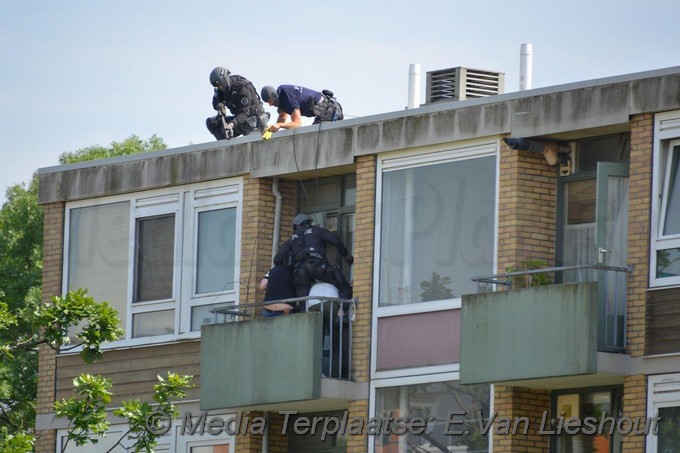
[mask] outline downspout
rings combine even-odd
[[[274,176],[272,186],[272,191],[276,199],[275,210],[273,233],[272,255],[272,259],[277,253],[279,248],[280,234],[281,223],[282,201],[282,195],[279,190],[279,178]]]
[[[269,413],[268,411],[264,413],[265,417],[265,430],[263,435],[262,444],[262,453],[268,453],[268,446],[269,434],[268,436],[269,429],[269,425],[270,421],[269,417]]]
[[[272,184],[272,192],[274,195],[276,200],[275,207],[272,250],[272,260],[278,251],[279,247],[281,222],[282,202],[282,195],[279,189],[279,178],[274,176]],[[262,446],[262,453],[268,453],[269,432],[268,428],[269,424],[269,412],[265,412],[265,431],[263,435]]]

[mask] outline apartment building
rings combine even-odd
[[[86,366],[75,353],[40,350],[36,452],[59,452],[68,426],[53,417],[53,401],[72,395],[72,379],[84,371],[113,379],[113,408],[129,398],[149,399],[156,377],[169,371],[194,375],[195,388],[178,406],[181,413],[161,438],[157,452],[266,452],[664,452],[680,443],[680,275],[680,66],[666,69],[474,99],[430,103],[418,108],[279,132],[268,142],[252,136],[124,157],[41,169],[39,200],[45,210],[43,298],[83,286],[98,300],[108,300],[119,312],[126,336],[108,346],[101,361]],[[271,265],[273,249],[292,233],[292,217],[304,211],[340,236],[356,258],[351,270],[355,303],[266,320],[257,314],[262,295],[256,285]],[[126,429],[113,416],[110,434],[95,447],[68,447],[67,452],[106,451]],[[202,417],[213,429],[200,429]]]

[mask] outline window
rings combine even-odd
[[[200,412],[196,406],[194,411],[181,410],[181,415],[170,422],[167,432],[158,438],[158,443],[153,451],[161,453],[234,453],[235,449],[234,438],[225,427],[230,423],[234,416],[233,414],[210,414],[207,419],[213,422],[213,425],[199,423]],[[66,443],[65,453],[92,453],[109,451],[113,447],[112,453],[130,452],[134,439],[127,437],[128,431],[128,425],[118,424],[112,424],[104,437],[92,436],[99,442],[95,444],[90,443],[82,446],[76,446],[73,441],[67,441],[67,431],[63,429],[58,430],[57,445],[57,452],[61,452]],[[187,416],[191,419],[187,422]]]
[[[318,225],[323,226],[338,235],[349,252],[353,254],[356,194],[356,174],[321,178],[314,180],[300,181],[298,185],[297,198],[298,212],[304,212],[310,214]],[[339,255],[334,247],[329,247],[327,251],[327,258],[330,263],[340,265],[347,278],[351,281],[352,269]]]
[[[379,250],[378,305],[382,307],[461,298],[462,294],[476,292],[476,285],[470,279],[475,276],[493,274],[495,253],[496,145],[490,144],[419,156],[388,158],[381,161],[380,198],[378,205]]]
[[[680,374],[653,375],[648,378],[647,420],[658,416],[656,429],[650,429],[647,436],[646,451],[650,453],[663,453],[676,451],[680,443]]]
[[[99,301],[108,301],[118,312],[121,319],[125,320],[127,316],[127,298],[129,247],[130,201],[122,201],[92,206],[76,207],[69,210],[66,253],[66,280],[64,284],[68,289],[87,288],[90,296]]]
[[[490,385],[462,385],[454,381],[415,384],[377,388],[374,417],[385,419],[389,417],[412,421],[421,419],[425,421],[426,426],[422,434],[413,431],[397,434],[381,432],[374,436],[373,453],[443,451],[464,451],[468,453],[489,452],[489,433],[484,434],[480,433],[480,426],[487,426],[489,422],[490,406]]]
[[[655,130],[652,203],[652,217],[650,279],[651,286],[680,285],[680,111],[657,113],[655,120]]]
[[[593,433],[589,433],[585,424],[584,432],[574,433],[559,432],[554,435],[552,452],[561,453],[567,453],[579,451],[594,451],[606,453],[621,453],[623,440],[620,429],[617,429],[617,422],[623,415],[621,411],[622,403],[622,388],[591,390],[584,390],[576,392],[557,392],[553,395],[552,418],[561,417],[567,419],[572,417],[581,421],[596,420],[590,423],[603,428]],[[554,426],[546,429],[558,431]]]
[[[657,237],[658,245],[656,253],[656,279],[663,279],[671,278],[676,281],[680,276],[680,175],[678,175],[680,164],[680,141],[672,141],[662,156],[663,173],[660,191],[661,201],[660,218]]]
[[[134,303],[172,298],[173,283],[174,249],[175,215],[175,214],[163,216],[137,219],[136,244],[135,291]]]
[[[68,289],[87,288],[91,296],[100,301],[107,300],[118,312],[126,332],[126,340],[140,339],[138,342],[161,341],[169,335],[197,335],[201,325],[215,321],[214,307],[238,303],[238,291],[241,182],[230,180],[144,192],[126,197],[120,196],[69,203],[67,207],[67,231],[65,261],[65,285]]]

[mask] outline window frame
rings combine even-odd
[[[356,173],[345,173],[343,174],[298,181],[296,188],[297,192],[296,199],[296,212],[304,212],[310,215],[316,224],[328,229],[340,238],[350,254],[354,255],[354,234],[356,226]],[[333,247],[327,250],[329,263],[340,266],[346,278],[351,281],[353,276],[353,267],[346,263]],[[324,203],[320,200],[316,203],[312,203],[312,198],[321,198],[321,186],[333,186],[335,193],[335,200]],[[346,198],[348,188],[353,186],[354,193],[353,201]],[[353,236],[351,241],[346,240],[351,232]],[[330,223],[331,219],[335,224],[334,228]]]
[[[214,446],[228,443],[230,453],[235,453],[236,436],[223,431],[215,435],[211,434],[207,428],[203,434],[197,433],[191,434],[186,432],[182,435],[182,429],[185,414],[191,414],[195,418],[204,412],[200,410],[199,404],[194,402],[177,403],[177,409],[180,413],[180,416],[172,419],[170,429],[158,439],[158,444],[155,450],[171,453],[188,452],[190,447],[207,446]],[[210,411],[206,413],[207,419],[220,418],[226,421],[237,416],[236,413],[223,411]],[[129,425],[117,423],[113,421],[107,432],[107,439],[113,434],[126,434]],[[60,427],[57,431],[56,452],[60,453],[60,448],[68,430]],[[96,451],[97,446],[92,444],[87,445]],[[65,452],[72,451],[70,447]],[[109,417],[112,412],[108,411]]]
[[[663,408],[680,407],[680,373],[672,373],[668,374],[652,375],[648,376],[647,389],[647,409],[646,414],[647,420],[658,415],[658,410]],[[651,430],[646,437],[646,452],[651,453],[656,453],[658,445],[658,434]]]
[[[383,173],[391,171],[475,158],[494,157],[496,161],[495,171],[496,181],[494,208],[494,225],[493,268],[489,274],[495,273],[497,268],[498,232],[498,218],[499,188],[498,179],[500,164],[500,144],[499,140],[479,139],[444,145],[430,146],[415,154],[412,150],[387,153],[379,156],[376,168],[375,211],[373,286],[372,304],[373,308],[371,339],[371,362],[370,367],[371,379],[378,379],[406,377],[416,374],[458,373],[459,364],[453,364],[383,371],[377,371],[377,336],[379,319],[385,317],[450,310],[460,310],[462,298],[387,306],[380,306],[380,268],[381,250]]]
[[[181,306],[181,315],[188,323],[183,327],[187,333],[191,334],[192,308],[197,307],[222,304],[226,305],[230,304],[237,305],[239,300],[241,221],[242,186],[231,186],[226,190],[216,194],[212,186],[201,190],[196,190],[197,194],[190,200],[191,208],[185,210],[184,224],[189,226],[188,236],[189,240],[185,242],[184,256],[191,258],[193,265],[191,271],[183,275],[183,293],[182,300],[188,301]],[[234,277],[232,289],[208,293],[196,293],[197,280],[198,228],[200,213],[222,209],[229,209],[236,208],[235,226],[234,263]]]
[[[498,209],[499,186],[498,182],[500,141],[474,140],[450,145],[444,145],[428,147],[426,152],[401,151],[393,153],[386,153],[378,158],[376,174],[375,227],[375,240],[373,280],[374,281],[373,304],[374,311],[378,317],[437,311],[461,307],[461,298],[405,304],[401,305],[380,306],[380,273],[382,217],[382,201],[383,175],[388,172],[478,158],[491,157],[496,158],[496,181],[494,207],[494,237],[492,274],[497,269]]]
[[[665,222],[668,199],[668,185],[671,172],[670,163],[675,152],[680,153],[680,111],[659,113],[655,117],[653,160],[652,172],[651,217],[649,275],[650,287],[658,287],[680,285],[680,276],[662,277],[657,277],[657,252],[664,250],[680,248],[680,234],[670,235],[664,235],[663,230]]]
[[[239,303],[242,218],[243,202],[243,178],[231,178],[219,180],[150,190],[140,192],[67,202],[65,208],[63,252],[62,295],[68,292],[70,229],[71,210],[128,201],[129,215],[126,304],[127,314],[120,322],[126,333],[120,340],[102,345],[102,349],[110,349],[164,343],[171,341],[200,338],[200,330],[191,331],[191,308],[198,306]],[[135,253],[137,221],[144,218],[168,214],[175,214],[173,289],[172,298],[155,301],[133,302],[136,273]],[[197,249],[197,229],[199,212],[226,208],[235,208],[234,288],[223,293],[195,296],[194,292]],[[170,309],[174,309],[173,333],[133,338],[133,315]],[[67,353],[77,353],[80,348],[74,348]]]
[[[175,334],[178,330],[180,320],[177,307],[178,303],[178,278],[180,270],[181,256],[178,249],[183,233],[183,227],[180,216],[183,206],[180,192],[167,194],[164,191],[139,198],[131,198],[130,203],[131,210],[130,217],[130,225],[128,265],[128,280],[127,315],[125,331],[125,340],[141,340],[146,338],[167,337]],[[174,214],[174,226],[172,288],[171,298],[148,301],[135,302],[138,270],[136,249],[138,242],[138,235],[139,221],[144,219],[164,216]],[[138,337],[134,337],[133,320],[135,315],[154,312],[167,311],[174,310],[173,334],[168,334]]]
[[[456,368],[456,371],[443,372],[428,374],[417,374],[417,371],[409,376],[404,376],[386,379],[371,379],[369,385],[370,389],[369,396],[369,419],[376,416],[377,395],[378,389],[407,386],[422,384],[430,384],[447,382],[452,381],[460,381],[460,374]],[[494,413],[494,384],[489,384],[489,401],[490,413]],[[368,453],[375,453],[375,436],[368,435]],[[488,431],[489,446],[493,446],[493,428]]]
[[[589,395],[608,392],[612,411],[606,417],[612,417],[617,421],[626,415],[618,415],[622,409],[621,404],[624,390],[623,385],[604,385],[602,386],[572,388],[553,390],[550,393],[550,407],[549,412],[552,421],[559,415],[557,405],[559,397],[567,395],[578,395],[579,399],[585,395]],[[559,437],[572,437],[566,433],[557,434],[550,435],[549,450],[550,453],[555,453],[558,448]],[[582,420],[592,415],[584,415],[579,413],[579,415],[574,415],[575,418]],[[602,453],[609,453],[614,447],[614,437],[612,437],[611,446],[610,450]]]

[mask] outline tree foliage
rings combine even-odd
[[[441,277],[437,272],[433,272],[430,281],[421,281],[420,286],[423,291],[420,295],[423,302],[428,301],[443,300],[454,298],[452,290],[448,287],[451,283],[451,277]]]
[[[169,416],[168,420],[179,415],[172,400],[185,398],[187,389],[193,387],[191,381],[193,377],[168,372],[167,377],[157,376],[158,382],[153,389],[154,405],[135,399],[122,402],[122,407],[113,411],[113,415],[127,420],[128,430],[118,438],[116,443],[106,451],[111,452],[119,445],[123,445],[125,449],[140,452],[153,453],[158,438],[161,434],[160,427],[149,429],[149,423],[154,422],[153,415],[160,413]],[[90,443],[97,444],[106,434],[110,426],[107,416],[106,406],[111,402],[111,380],[105,377],[83,374],[73,379],[76,396],[55,403],[55,413],[58,418],[65,418],[69,420],[69,430],[61,450],[65,451],[68,444],[72,441],[75,445],[80,446]]]
[[[17,184],[7,190],[6,201],[0,209],[0,299],[3,303],[0,313],[4,314],[0,322],[0,430],[6,429],[9,434],[33,426],[35,418],[35,397],[37,390],[37,354],[31,350],[19,350],[10,355],[1,353],[1,349],[7,350],[8,346],[30,338],[38,328],[33,314],[40,301],[40,287],[42,270],[43,212],[37,202],[37,176],[27,184]],[[12,437],[12,444],[22,442],[22,436]]]
[[[65,152],[60,155],[59,160],[59,164],[67,164],[92,160],[129,155],[158,150],[166,149],[166,145],[163,140],[154,134],[147,140],[142,140],[136,135],[132,135],[121,142],[112,142],[109,147],[104,147],[97,145],[85,148],[72,152]]]

